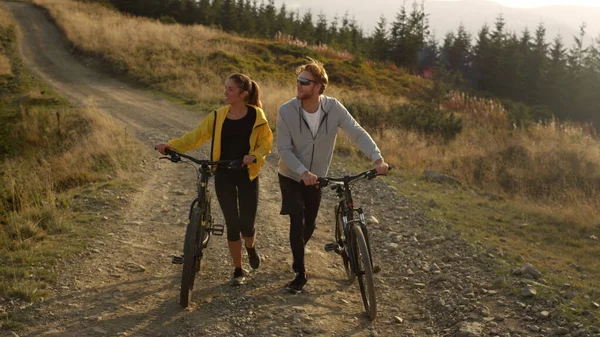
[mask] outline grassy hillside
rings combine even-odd
[[[346,58],[330,51],[298,46],[292,43],[244,39],[203,27],[160,24],[155,21],[128,17],[99,6],[65,0],[34,0],[46,8],[79,52],[100,62],[102,66],[121,76],[125,76],[149,87],[186,100],[202,111],[222,104],[222,81],[227,74],[236,71],[245,72],[256,78],[263,87],[265,108],[271,125],[275,124],[277,107],[294,95],[293,69],[304,61],[304,56],[313,56],[325,62],[332,84],[327,93],[341,99],[355,117],[372,132],[388,161],[400,168],[405,181],[400,190],[427,204],[433,199],[438,206],[430,209],[430,216],[452,223],[452,228],[468,234],[473,242],[502,247],[509,265],[530,261],[545,273],[553,288],[569,282],[579,292],[581,303],[566,302],[567,311],[582,312],[591,308],[591,301],[600,301],[595,282],[600,276],[600,244],[594,237],[600,237],[599,205],[600,195],[600,144],[592,132],[580,126],[556,122],[519,124],[518,107],[508,112],[500,103],[455,93],[443,101],[440,110],[430,102],[418,101],[432,84],[402,71]],[[455,176],[465,187],[454,189],[421,181],[422,173],[426,168]],[[337,152],[350,156],[361,156],[342,136]],[[584,274],[572,272],[574,263],[585,270]]]
[[[101,6],[80,2],[66,2],[58,0],[34,1],[48,9],[77,51],[102,61],[101,65],[117,74],[127,76],[151,88],[160,90],[184,99],[190,103],[199,103],[202,110],[221,104],[224,78],[233,72],[243,72],[258,80],[264,90],[266,112],[274,119],[279,102],[290,98],[293,93],[296,66],[304,62],[306,56],[317,56],[328,64],[333,82],[356,88],[379,88],[380,92],[402,96],[418,96],[425,82],[397,69],[393,71],[382,65],[369,65],[349,59],[344,55],[325,50],[305,48],[283,40],[277,43],[236,37],[211,28],[201,26],[165,25],[153,20],[129,17]]]
[[[104,185],[121,177],[126,177],[133,166],[131,162],[123,160],[129,156],[117,156],[113,154],[132,151],[135,143],[124,136],[123,128],[97,111],[72,107],[68,102],[53,92],[24,68],[17,51],[15,29],[6,13],[0,10],[0,310],[0,326],[9,327],[16,324],[5,307],[10,299],[17,306],[46,296],[55,282],[60,271],[57,263],[82,251],[86,243],[95,233],[89,218],[95,211],[94,207],[76,209],[77,197],[82,198]]]

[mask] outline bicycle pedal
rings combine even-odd
[[[211,233],[214,235],[218,236],[222,236],[224,233],[224,226],[219,224],[213,224],[211,228]]]
[[[179,256],[173,256],[172,259],[172,264],[183,264],[183,255]]]
[[[328,252],[332,252],[333,251],[338,252],[339,250],[339,245],[336,243],[329,243],[324,246],[324,250]]]

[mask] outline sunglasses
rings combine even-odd
[[[298,77],[296,82],[303,86],[308,86],[311,82],[315,83],[319,83],[319,82],[302,77]]]

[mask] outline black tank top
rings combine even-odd
[[[241,159],[250,152],[250,138],[256,119],[256,109],[251,106],[247,106],[248,110],[247,114],[239,120],[234,120],[226,118],[222,127],[221,136],[221,154],[220,158],[223,160],[234,160]]]

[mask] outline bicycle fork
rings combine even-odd
[[[341,234],[340,232],[340,239],[336,242],[325,244],[324,249],[327,252],[334,252],[341,256],[344,249],[344,245],[341,237],[348,237],[345,229],[348,223],[348,219],[345,213],[347,213],[343,210],[345,206],[343,197],[339,200],[340,204],[336,208],[335,216],[336,220],[335,223],[336,229],[335,227],[336,234],[340,225],[341,225],[343,230]],[[341,220],[341,224],[339,223]]]

